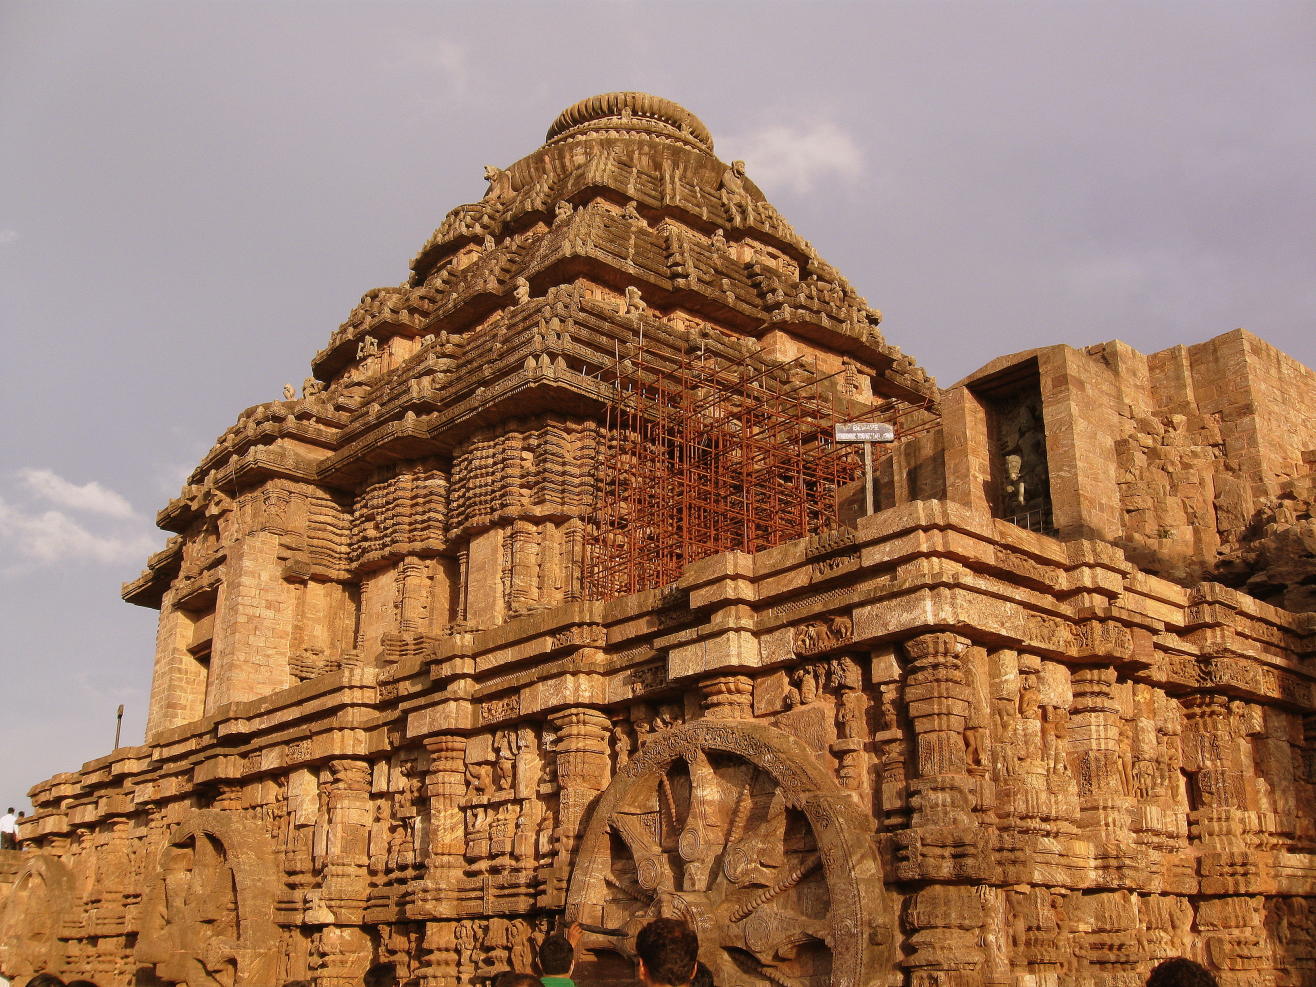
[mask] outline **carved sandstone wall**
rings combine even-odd
[[[1310,388],[1309,374],[1244,333],[1146,358],[1117,343],[1080,352],[1063,346],[1003,359],[944,393],[879,333],[879,315],[772,210],[739,165],[718,162],[703,124],[673,103],[634,93],[598,96],[563,111],[540,151],[489,177],[486,198],[453,211],[417,256],[405,284],[371,291],[318,355],[302,391],[242,413],[159,517],[175,536],[124,596],[161,612],[147,739],[35,786],[26,844],[0,911],[0,972],[24,985],[39,975],[98,985],[468,985],[529,962],[538,941],[562,917],[617,931],[585,937],[581,983],[630,984],[633,933],[653,915],[681,915],[700,932],[703,959],[726,987],[1138,984],[1159,957],[1192,955],[1232,986],[1316,982],[1316,687],[1313,618],[1198,578],[1215,564],[1262,572],[1215,556],[1306,537],[1312,434],[1278,418],[1283,389]],[[883,415],[903,425],[878,471],[880,512],[759,551],[694,555],[671,584],[621,597],[591,591],[590,553],[606,550],[620,455],[646,448],[616,417],[621,387],[696,357],[853,417]],[[1191,369],[1192,393],[1171,379],[1172,365]],[[1281,447],[1248,444],[1283,425]],[[1226,511],[1230,480],[1247,487]]]

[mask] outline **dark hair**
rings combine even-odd
[[[711,970],[701,962],[697,962],[694,975],[691,981],[690,987],[715,987]]]
[[[541,972],[547,976],[564,976],[570,971],[574,958],[574,949],[564,933],[553,933],[545,938],[539,948],[538,956]]]
[[[657,983],[677,987],[688,984],[693,976],[698,957],[698,938],[686,923],[677,919],[660,918],[649,922],[639,932],[636,939],[636,952],[643,961],[649,977]]]
[[[542,987],[541,982],[538,978],[530,974],[506,971],[496,975],[490,983],[490,987]]]
[[[1147,987],[1218,987],[1218,983],[1213,974],[1199,964],[1185,958],[1174,958],[1163,961],[1153,969],[1147,980]]]

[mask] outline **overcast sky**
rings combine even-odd
[[[30,784],[110,751],[117,703],[126,704],[124,743],[141,742],[156,613],[121,603],[118,589],[165,540],[151,521],[213,441],[245,407],[280,397],[368,288],[402,281],[409,260],[451,207],[481,197],[483,163],[505,166],[534,149],[560,109],[595,92],[639,88],[679,101],[710,126],[722,159],[740,158],[780,211],[886,315],[886,334],[947,385],[1000,354],[1057,342],[1085,345],[1118,337],[1147,352],[1245,326],[1309,364],[1316,363],[1312,314],[1316,291],[1316,3],[1230,3],[634,3],[503,5],[491,3],[74,3],[0,2],[0,330],[3,334],[0,445],[0,744],[0,806],[18,802]]]

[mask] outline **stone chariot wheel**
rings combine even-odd
[[[719,987],[862,987],[881,980],[890,966],[895,921],[882,886],[872,821],[863,815],[814,752],[793,737],[761,723],[705,720],[659,733],[617,774],[592,811],[568,890],[567,919],[619,931],[616,936],[587,933],[581,947],[592,953],[597,977],[629,977],[636,932],[653,917],[685,919],[700,936],[700,960],[710,968]]]

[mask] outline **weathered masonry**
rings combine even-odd
[[[659,913],[689,919],[721,987],[1136,984],[1160,957],[1190,955],[1231,985],[1316,984],[1316,520],[1316,377],[1244,330],[1146,356],[1119,342],[1016,353],[943,390],[881,335],[880,317],[765,200],[740,163],[719,162],[705,126],[678,105],[641,93],[610,93],[564,110],[537,151],[488,177],[484,199],[454,209],[414,259],[406,282],[370,291],[314,359],[304,387],[241,413],[158,517],[173,536],[124,597],[161,611],[147,739],[35,786],[25,850],[4,856],[0,971],[18,985],[245,987],[475,984],[508,967],[527,969],[535,944],[562,916],[622,931],[586,937],[582,983],[629,984],[633,932]],[[886,422],[896,435],[875,462],[875,513],[864,514],[857,447],[834,442],[838,421]]]

